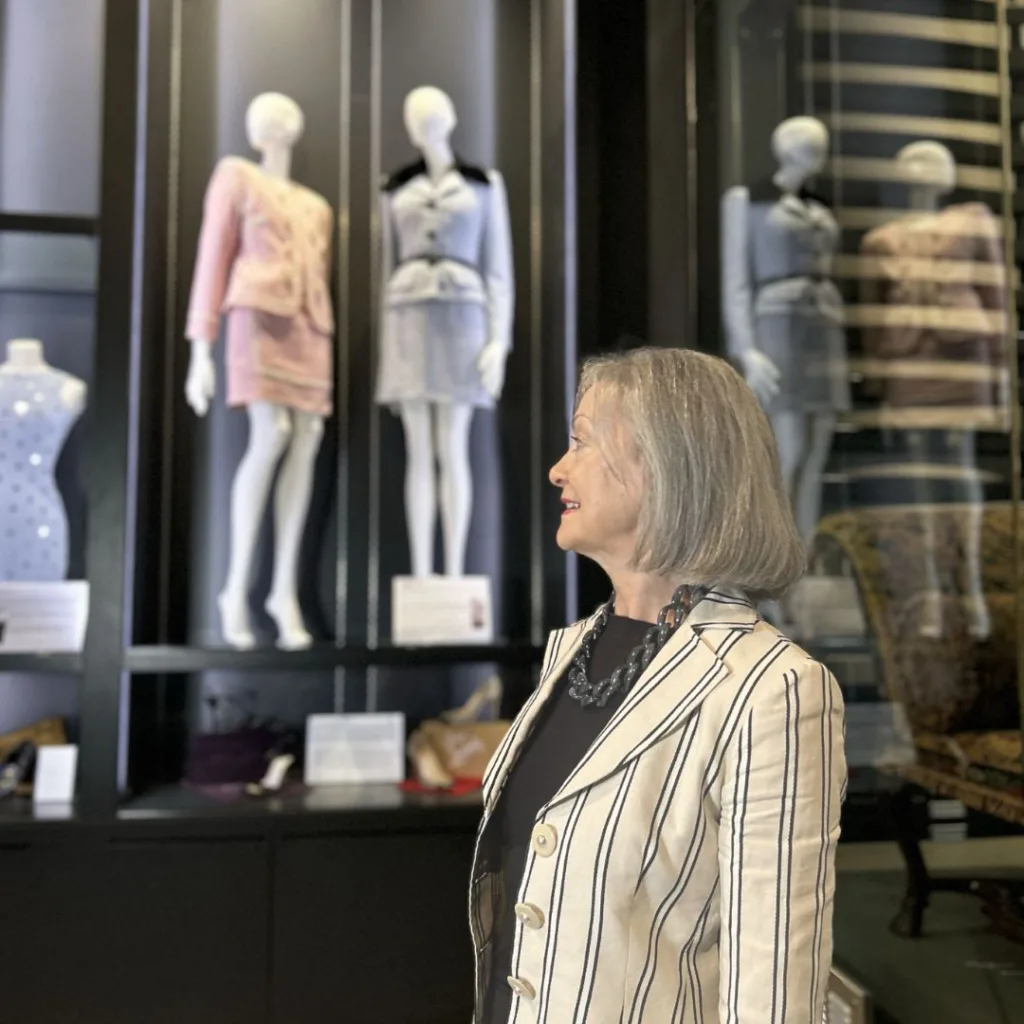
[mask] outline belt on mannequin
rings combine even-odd
[[[755,282],[755,288],[761,289],[774,284],[790,281],[804,281],[808,280],[816,283],[820,283],[831,280],[828,275],[821,273],[805,273],[803,274],[795,274],[763,279]]]
[[[410,263],[423,262],[434,265],[440,262],[450,262],[458,264],[472,270],[479,275],[481,270],[478,265],[467,260],[461,259],[457,257],[444,254],[434,253],[411,256],[401,260],[396,266],[400,267]]]

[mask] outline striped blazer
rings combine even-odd
[[[831,673],[765,622],[738,592],[716,587],[693,611],[652,662],[579,764],[538,814],[515,908],[516,934],[508,981],[515,993],[508,1024],[806,1024],[822,1021],[831,957],[836,844],[846,780],[842,697]],[[470,921],[476,955],[478,1023],[484,986],[489,976],[490,930],[502,907],[501,842],[487,827],[498,796],[533,721],[572,659],[593,617],[550,635],[538,688],[520,712],[488,767],[470,891]]]

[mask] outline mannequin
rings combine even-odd
[[[778,444],[784,483],[792,499],[797,527],[809,548],[820,516],[821,479],[831,447],[837,414],[849,408],[849,389],[843,332],[843,305],[837,289],[828,277],[838,238],[838,227],[828,208],[805,191],[806,182],[823,169],[830,146],[827,127],[812,117],[793,117],[781,123],[772,134],[772,152],[779,166],[771,180],[751,187],[734,187],[725,194],[722,205],[723,271],[723,316],[728,353],[737,363],[768,414]]]
[[[883,408],[898,409],[912,424],[914,409],[930,412],[938,405],[949,411],[947,428],[934,432],[913,428],[891,433],[920,465],[958,465],[968,512],[956,520],[961,527],[957,543],[963,554],[964,611],[969,634],[981,640],[990,635],[991,625],[982,583],[981,535],[984,494],[976,466],[974,429],[970,425],[978,410],[1007,404],[1004,341],[1005,273],[995,217],[983,203],[965,203],[942,208],[942,200],[957,187],[957,163],[948,148],[935,141],[920,141],[901,148],[895,159],[907,184],[910,213],[872,231],[862,240],[862,252],[878,264],[878,273],[864,281],[861,297],[867,386],[881,395]],[[935,511],[941,499],[934,476],[926,474],[915,480],[915,498],[926,556],[922,571],[921,635],[939,638],[944,632],[943,591],[940,578],[940,539],[936,536]]]
[[[0,363],[0,477],[5,500],[0,505],[0,580],[42,582],[63,580],[66,576],[68,557],[68,527],[65,509],[54,478],[55,466],[67,435],[85,407],[87,392],[84,382],[47,364],[41,340],[18,339],[8,342],[5,362]]]
[[[297,650],[310,644],[297,597],[298,559],[312,489],[314,465],[331,403],[333,317],[327,284],[333,216],[324,198],[290,181],[292,151],[304,131],[303,112],[292,99],[272,92],[256,96],[248,108],[246,124],[250,144],[262,156],[260,166],[233,156],[220,161],[208,188],[186,333],[192,345],[185,397],[198,416],[205,416],[217,386],[212,347],[219,331],[221,309],[227,312],[228,405],[247,407],[250,430],[248,445],[234,478],[231,496],[229,569],[218,602],[223,636],[229,644],[241,650],[255,645],[247,599],[258,535],[275,473],[274,514],[274,571],[266,609],[278,628],[278,647]]]
[[[435,87],[419,87],[408,94],[404,106],[405,127],[422,160],[393,174],[384,186],[381,199],[383,305],[376,401],[399,414],[404,430],[407,462],[404,494],[413,576],[431,576],[438,489],[435,462],[440,465],[440,497],[445,575],[462,576],[472,505],[472,478],[469,456],[469,432],[475,407],[491,408],[502,392],[507,357],[511,347],[514,295],[510,231],[504,182],[498,171],[476,168],[456,158],[449,140],[458,120],[451,98]]]

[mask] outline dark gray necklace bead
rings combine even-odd
[[[625,662],[603,680],[593,681],[589,678],[588,669],[597,641],[606,629],[615,601],[614,593],[601,609],[595,622],[585,635],[569,669],[568,678],[570,696],[584,706],[605,707],[612,696],[620,692],[628,693],[636,681],[670,637],[686,618],[694,606],[708,594],[708,588],[684,585],[677,589],[670,603],[660,610],[657,622],[648,629],[641,643],[630,652]]]

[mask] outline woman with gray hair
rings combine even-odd
[[[782,486],[772,431],[752,391],[726,362],[692,350],[642,349],[589,361],[580,378],[569,449],[549,473],[564,505],[557,543],[596,561],[611,579],[612,595],[592,616],[550,636],[539,683],[488,767],[470,894],[471,925],[476,955],[476,1024],[817,1024],[821,1022],[830,967],[836,846],[846,777],[842,697],[831,673],[757,615],[754,601],[783,593],[804,571],[804,554]]]

